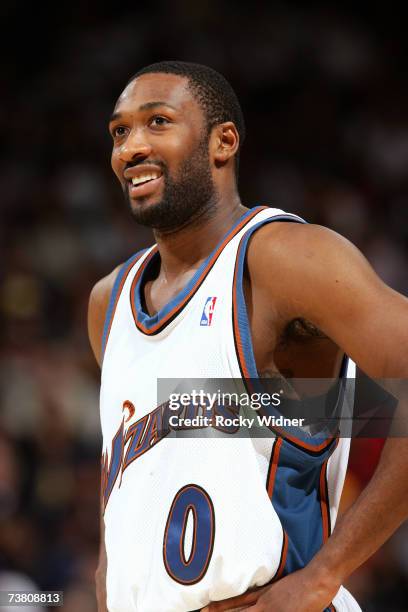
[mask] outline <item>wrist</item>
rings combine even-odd
[[[340,569],[329,563],[323,558],[319,558],[319,552],[304,569],[308,577],[308,582],[312,583],[316,592],[326,593],[330,593],[331,597],[335,595],[339,589],[345,577],[341,574]]]

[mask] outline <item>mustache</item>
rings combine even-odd
[[[153,165],[159,167],[162,171],[164,175],[167,171],[167,165],[162,162],[161,160],[145,159],[143,160],[138,160],[131,162],[126,163],[124,170],[126,170],[130,168],[148,166]]]

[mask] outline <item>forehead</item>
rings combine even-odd
[[[136,78],[127,85],[117,101],[114,110],[121,113],[134,112],[141,106],[153,102],[163,102],[168,104],[177,110],[190,112],[195,111],[201,113],[201,108],[189,89],[187,78],[173,74],[157,73],[148,73]]]

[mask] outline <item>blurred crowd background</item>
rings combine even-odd
[[[137,250],[151,243],[150,232],[136,226],[126,209],[121,191],[110,169],[110,140],[106,124],[115,102],[129,76],[148,63],[168,58],[202,62],[222,71],[236,89],[246,117],[248,136],[241,157],[240,191],[244,205],[268,204],[304,215],[307,220],[332,227],[356,243],[386,283],[408,295],[408,136],[407,41],[402,13],[385,5],[336,9],[328,3],[234,3],[209,1],[194,2],[118,4],[110,9],[95,1],[68,5],[13,2],[2,6],[3,82],[3,111],[0,116],[2,159],[0,169],[1,224],[0,229],[0,336],[0,588],[33,583],[43,590],[65,590],[65,611],[94,612],[93,578],[98,548],[99,464],[101,445],[98,409],[99,375],[86,336],[87,299],[94,283]],[[408,529],[404,527],[348,581],[350,588],[366,612],[400,612],[408,610]],[[370,478],[383,442],[376,440],[354,440],[351,466],[343,502],[346,507]]]

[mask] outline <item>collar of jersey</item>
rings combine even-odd
[[[232,227],[224,236],[183,289],[160,310],[152,316],[148,315],[142,308],[141,292],[144,285],[144,281],[145,275],[149,266],[154,259],[160,257],[157,246],[154,247],[146,257],[140,266],[131,285],[130,298],[133,317],[137,328],[143,333],[147,335],[154,335],[159,333],[176,317],[192,298],[210,271],[225,247],[236,234],[257,214],[262,210],[269,207],[259,206],[245,213]]]

